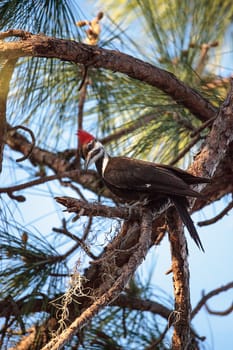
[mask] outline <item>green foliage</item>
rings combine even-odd
[[[78,37],[78,27],[75,26],[75,22],[79,19],[74,16],[81,12],[76,1],[58,0],[49,1],[31,0],[24,0],[20,1],[14,0],[3,0],[0,4],[0,30],[7,30],[11,28],[18,28],[24,30],[38,33],[41,32],[53,36],[60,36],[64,38]]]
[[[129,28],[133,27],[135,33],[130,37],[120,24],[110,19],[106,13],[100,40],[100,46],[123,50],[172,72],[181,79],[201,91],[213,102],[219,103],[221,96],[214,90],[202,89],[211,74],[212,79],[217,76],[214,64],[215,46],[210,48],[211,55],[202,57],[202,45],[215,43],[221,46],[224,34],[229,24],[229,19],[233,12],[233,6],[229,0],[223,3],[217,2],[202,1],[202,7],[197,0],[191,3],[184,1],[144,1],[136,0],[128,4],[122,3],[117,12],[122,8],[121,23],[127,10],[131,10],[133,16],[127,17]],[[97,124],[92,132],[98,131],[99,137],[130,127],[127,137],[115,138],[110,148],[120,147],[120,152],[143,158],[165,162],[170,162],[189,141],[191,132],[187,125],[194,129],[201,124],[187,110],[173,103],[168,96],[160,91],[116,73],[102,70],[90,69],[88,73],[91,79],[84,111],[84,127],[88,129],[90,124]],[[8,119],[12,124],[24,123],[30,126],[37,136],[37,142],[44,144],[45,140],[50,148],[64,148],[63,135],[66,131],[66,146],[70,147],[75,141],[73,130],[77,124],[77,108],[79,97],[78,85],[82,78],[82,67],[60,61],[33,58],[20,60],[12,82],[11,95],[9,100]],[[86,18],[76,2],[46,1],[43,7],[39,1],[26,1],[20,2],[4,1],[0,6],[1,26],[2,30],[10,26],[78,40],[85,40],[85,31],[79,33],[75,21]],[[177,119],[185,121],[182,125],[177,124]],[[139,146],[136,151],[134,145],[139,142]],[[148,115],[154,116],[145,122]],[[14,16],[10,17],[14,8]],[[46,124],[46,129],[40,126]]]
[[[191,3],[187,1],[165,1],[136,0],[129,3],[123,3],[115,9],[113,3],[109,2],[109,11],[118,18],[122,18],[128,10],[136,14],[130,16],[132,34],[136,39],[129,42],[126,33],[122,36],[128,44],[128,51],[143,59],[171,72],[194,88],[199,89],[212,103],[219,105],[226,90],[220,92],[216,89],[208,90],[205,85],[209,80],[217,78],[218,67],[215,59],[218,47],[223,46],[223,36],[230,24],[230,19],[233,13],[233,6],[231,1],[222,2],[216,1],[212,2],[206,1],[195,1]],[[171,102],[169,97],[157,90],[123,77],[114,75],[110,82],[106,77],[106,83],[111,92],[110,96],[100,95],[101,107],[99,111],[99,125],[104,132],[111,133],[126,128],[130,125],[130,130],[126,137],[117,140],[116,146],[121,145],[122,152],[144,158],[166,162],[170,162],[189,142],[191,134],[200,124],[187,110]],[[155,115],[154,119],[140,125],[138,121],[148,115]],[[144,49],[144,56],[142,57],[138,49],[138,38]],[[203,46],[207,44],[211,46],[203,57]]]
[[[11,295],[11,297],[20,297],[22,294],[49,293],[51,296],[63,288],[64,281],[62,277],[68,276],[68,270],[66,266],[64,257],[57,252],[51,242],[47,241],[45,237],[41,237],[37,234],[33,234],[32,232],[25,232],[23,228],[15,227],[11,224],[6,232],[2,227],[0,231],[1,239],[1,254],[2,264],[0,274],[1,298],[5,298]],[[23,239],[27,236],[27,240]]]

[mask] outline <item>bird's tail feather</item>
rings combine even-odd
[[[183,222],[187,228],[191,236],[195,242],[198,247],[204,252],[204,249],[199,236],[192,220],[188,212],[187,207],[186,198],[182,198],[182,197],[178,199],[177,198],[173,198],[173,201],[178,212]]]

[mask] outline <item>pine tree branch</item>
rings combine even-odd
[[[192,210],[193,211],[199,210],[208,203],[214,202],[222,197],[226,194],[233,192],[233,185],[232,180],[233,170],[230,165],[233,161],[233,141],[231,141],[233,133],[233,115],[228,114],[228,118],[221,114],[214,123],[214,127],[211,131],[210,136],[208,136],[204,146],[196,157],[194,163],[189,167],[189,171],[195,175],[204,176],[209,176],[214,168],[216,175],[214,181],[205,188],[205,200],[197,200]],[[35,146],[33,149],[29,159],[34,166],[39,165],[47,166],[57,174],[63,173],[75,169],[74,164],[68,160],[76,154],[76,150],[70,150],[59,153],[54,153]],[[95,171],[90,170],[87,172],[80,172],[78,176],[68,176],[74,181],[80,184],[84,187],[98,194],[108,198],[116,199],[104,185]],[[31,143],[22,135],[15,131],[9,131],[7,137],[6,142],[10,148],[27,156],[31,148]],[[220,136],[222,138],[223,151],[221,151],[217,141]],[[228,132],[230,144],[227,142]],[[8,124],[8,130],[13,129]],[[227,181],[222,181],[223,176]],[[218,137],[218,131],[221,133]],[[217,166],[215,167],[215,158]]]
[[[77,213],[81,216],[98,216],[112,218],[129,219],[137,219],[141,215],[140,208],[135,207],[135,208],[130,209],[126,207],[111,207],[104,205],[100,203],[89,203],[82,200],[77,199],[70,197],[55,197],[55,200],[59,203],[63,205],[67,208],[67,212],[72,213],[72,212]]]
[[[70,150],[59,153],[55,153],[46,150],[36,146],[32,150],[29,159],[32,165],[47,166],[57,174],[58,178],[63,176],[62,174],[66,173],[69,178],[76,182],[81,184],[85,188],[87,188],[95,193],[100,194],[109,198],[113,198],[109,190],[104,187],[102,182],[98,175],[95,171],[90,170],[87,172],[80,171],[75,170],[75,165],[68,160],[74,156],[75,156],[76,150]],[[32,145],[27,139],[27,138],[19,133],[15,130],[8,124],[7,128],[8,132],[6,142],[10,148],[16,151],[21,153],[26,156],[30,152]],[[14,186],[10,187],[12,192],[17,191],[23,189],[18,186],[23,186],[23,188],[27,188],[27,184],[23,185]],[[35,181],[35,185],[41,180],[37,179]],[[68,172],[72,172],[69,175]],[[43,176],[41,181],[43,182]],[[10,191],[10,188],[7,189]],[[4,187],[3,190],[4,193]]]
[[[124,294],[120,294],[111,304],[111,306],[117,306],[127,308],[133,310],[147,311],[160,316],[168,320],[169,316],[172,312],[172,310],[159,303],[152,300],[148,300],[130,296]],[[54,314],[55,311],[52,302],[55,299],[59,299],[61,295],[54,296],[53,300],[47,300],[45,303],[46,296],[41,294],[41,297],[37,297],[33,298],[33,302],[30,303],[31,306],[29,310],[28,305],[29,301],[27,296],[20,299],[14,301],[17,305],[17,309],[19,310],[20,314],[27,315],[31,313],[34,313],[43,311],[49,314]],[[219,294],[227,291],[233,288],[233,281],[221,287],[216,288],[210,292],[204,295],[193,310],[191,314],[192,319],[196,316],[203,306],[205,306],[207,301]],[[10,303],[9,303],[7,298],[0,301],[0,318],[9,318],[15,315]],[[71,307],[72,310],[72,304]]]
[[[12,130],[16,130],[21,129],[28,132],[30,134],[31,138],[31,147],[28,153],[29,154],[27,154],[20,158],[16,159],[16,162],[21,162],[25,160],[30,157],[31,154],[34,146],[35,146],[35,137],[33,131],[28,128],[22,125],[18,125],[13,127],[12,126]]]
[[[182,150],[169,164],[170,165],[174,165],[187,154],[190,150],[201,138],[201,137],[198,133],[196,136],[191,139],[191,140]]]
[[[176,210],[170,210],[168,220],[168,228],[171,251],[172,262],[173,282],[173,288],[175,301],[174,314],[175,319],[173,323],[174,329],[172,340],[172,350],[183,350],[189,348],[191,341],[190,317],[191,313],[190,293],[189,280],[189,271],[188,258],[187,243],[184,234],[183,226],[181,220],[177,216]]]
[[[210,309],[210,307],[206,304],[205,303],[205,307],[208,313],[212,315],[223,316],[229,315],[229,314],[233,312],[233,302],[228,308],[222,311],[218,311]]]
[[[221,219],[226,215],[227,215],[229,211],[233,208],[233,201],[229,203],[219,214],[212,218],[204,221],[198,222],[199,227],[200,226],[203,226],[210,225],[217,222],[217,221]]]
[[[217,193],[210,195],[209,191],[209,186],[206,186],[206,189],[204,193],[212,203],[211,199],[212,195],[221,199],[223,188],[228,190],[231,194],[233,191],[232,174],[233,148],[233,78],[231,78],[231,85],[226,99],[220,107],[218,114],[200,152],[196,155],[192,164],[189,168],[189,171],[195,175],[201,174],[208,177],[213,178],[213,185]],[[201,206],[201,202],[196,201],[192,209],[193,210],[198,210]],[[198,186],[199,190],[206,185],[202,185]],[[225,181],[222,181],[223,177]]]
[[[175,301],[175,311],[177,311],[180,316],[178,321],[174,326],[173,341],[173,349],[184,349],[189,346],[191,341],[190,334],[191,307],[190,302],[189,277],[189,273],[187,255],[187,247],[181,226],[177,222],[175,215],[173,213],[173,219],[169,218],[169,235],[171,247],[173,277]],[[219,113],[207,138],[205,145],[202,150],[197,156],[191,168],[194,174],[206,174],[211,177],[215,175],[217,170],[222,162],[225,158],[226,154],[229,149],[230,145],[233,141],[233,112],[233,80],[231,80],[231,87],[228,96],[220,109]],[[195,166],[199,166],[200,168],[195,169]]]
[[[200,300],[196,306],[192,311],[191,316],[191,318],[194,318],[200,310],[206,303],[209,299],[221,293],[230,290],[228,289],[233,289],[233,282],[231,282],[227,284],[213,290],[205,295],[203,291],[203,296],[201,300]]]
[[[111,305],[113,306],[117,306],[130,309],[131,310],[148,311],[154,314],[160,315],[163,318],[168,320],[170,314],[171,314],[172,310],[169,309],[162,304],[151,300],[148,300],[130,296],[122,294],[120,294],[117,299],[112,302]]]
[[[173,98],[178,104],[182,104],[186,108],[194,115],[203,122],[215,116],[217,111],[215,107],[207,100],[200,95],[197,91],[189,87],[175,77],[172,73],[158,68],[148,63],[144,62],[129,55],[124,54],[118,51],[109,50],[68,40],[59,39],[40,34],[38,35],[28,34],[25,32],[26,39],[16,42],[0,42],[0,57],[7,58],[16,59],[20,57],[37,57],[56,58],[67,61],[74,62],[77,64],[83,64],[87,67],[102,68],[108,69],[115,72],[119,72],[125,74],[134,79],[144,82],[161,90]],[[10,35],[8,31],[0,34],[0,39]],[[12,30],[11,35],[14,36],[14,30]]]

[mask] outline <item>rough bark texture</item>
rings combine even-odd
[[[103,68],[119,72],[125,74],[134,79],[140,80],[161,90],[168,94],[178,103],[189,109],[194,115],[202,121],[205,121],[213,117],[217,111],[215,107],[207,100],[202,97],[198,92],[184,84],[171,73],[135,58],[117,51],[109,50],[68,40],[53,38],[41,34],[35,35],[27,33],[22,41],[16,42],[0,42],[0,57],[5,58],[16,58],[28,56],[38,57],[57,58],[62,60],[69,61],[85,65],[87,67]],[[5,37],[3,32],[0,37]],[[12,30],[11,35],[15,32]]]
[[[137,268],[145,257],[147,253],[150,246],[151,241],[152,223],[152,213],[149,211],[144,211],[142,215],[140,227],[140,235],[138,243],[138,248],[131,253],[128,262],[122,267],[121,271],[116,279],[110,279],[108,288],[105,287],[103,293],[78,317],[74,321],[65,331],[56,338],[58,339],[53,339],[41,350],[58,350],[62,348],[72,337],[80,329],[90,320],[105,306],[112,302],[118,297],[120,293],[125,287],[129,280],[133,275]]]
[[[172,350],[182,350],[189,349],[191,342],[190,324],[191,316],[190,290],[189,283],[189,275],[188,256],[187,245],[182,224],[175,211],[170,211],[168,219],[169,225],[169,236],[171,249],[173,281],[174,299],[175,302],[174,307],[173,319],[171,320],[174,330],[172,341]]]
[[[201,150],[194,159],[194,161],[188,169],[194,174],[202,174],[207,175],[214,179],[211,186],[206,186],[204,193],[208,198],[210,203],[211,202],[220,198],[227,193],[233,193],[233,170],[232,166],[233,158],[233,78],[230,82],[231,84],[230,89],[226,99],[220,108],[216,118]],[[196,210],[201,207],[201,203],[196,202],[192,210]],[[212,188],[212,191],[209,189]]]

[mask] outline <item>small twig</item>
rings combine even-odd
[[[63,260],[64,260],[69,256],[76,250],[81,246],[80,242],[77,242],[77,243],[72,246],[74,247],[72,247],[65,253],[60,256],[60,259]]]
[[[233,313],[233,302],[226,310],[222,311],[215,311],[211,310],[209,306],[206,304],[205,303],[205,307],[208,313],[214,315],[221,316],[225,316],[231,313],[232,311]]]
[[[192,137],[196,136],[198,134],[211,124],[213,123],[213,122],[216,118],[216,116],[215,116],[211,118],[205,122],[198,128],[193,131],[190,135]]]
[[[62,219],[62,228],[55,228],[55,227],[51,229],[55,232],[60,233],[61,233],[72,239],[76,241],[78,240],[78,237],[69,231],[67,228],[65,219]]]
[[[64,234],[78,243],[77,247],[80,246],[86,253],[86,254],[94,260],[97,259],[95,255],[91,252],[89,247],[86,244],[84,240],[78,237],[72,233],[66,228],[66,223],[64,226],[64,219],[63,221],[63,228],[53,228],[54,233],[55,232]],[[86,228],[84,233],[85,234],[86,232]],[[89,225],[88,226],[89,228]]]
[[[149,345],[150,346],[145,349],[147,350],[154,350],[159,343],[161,343],[169,329],[180,320],[180,313],[176,312],[177,311],[173,311],[169,314],[168,321],[168,322],[164,330],[161,334],[158,339],[157,339]]]
[[[233,282],[231,282],[221,287],[215,289],[205,295],[204,296],[204,292],[202,298],[198,303],[194,309],[192,310],[191,314],[191,318],[194,318],[198,312],[199,312],[203,305],[204,306],[206,304],[207,300],[218,294],[219,294],[222,292],[224,292],[232,288],[233,288]]]
[[[199,60],[196,67],[195,72],[199,75],[201,75],[202,74],[204,69],[206,65],[206,61],[208,57],[208,53],[210,48],[218,46],[218,41],[214,41],[211,43],[204,43],[200,45],[201,52]],[[193,47],[192,45],[191,47]]]
[[[30,148],[28,152],[29,153],[20,158],[16,159],[16,162],[20,162],[25,160],[30,157],[30,156],[32,153],[33,149],[35,145],[35,140],[36,142],[35,138],[34,133],[28,128],[22,125],[17,125],[19,126],[15,126],[10,129],[10,131],[15,130],[21,129],[28,132],[30,134],[31,138],[31,143]]]
[[[203,226],[210,225],[217,222],[219,220],[223,218],[233,207],[233,201],[229,203],[219,214],[212,218],[204,221],[198,222],[199,227],[200,226]]]
[[[0,38],[1,40],[6,38],[9,37],[15,36],[16,37],[21,37],[23,39],[27,39],[31,37],[32,33],[22,30],[18,29],[17,29],[10,29],[10,30],[3,32],[0,33]]]
[[[169,165],[173,165],[177,163],[180,159],[182,159],[187,152],[198,142],[201,138],[200,134],[197,134],[183,149],[169,164]]]
[[[87,226],[86,226],[82,237],[82,241],[85,241],[86,240],[91,228],[93,220],[92,216],[88,218],[90,219],[89,220]]]
[[[0,188],[0,193],[9,193],[11,196],[13,192],[18,191],[34,186],[42,184],[49,181],[60,179],[64,177],[76,175],[78,174],[78,171],[76,170],[72,170],[74,171],[69,171],[58,174],[46,176],[44,176],[40,178],[21,184],[13,186],[5,187]]]
[[[82,79],[78,88],[78,91],[84,92],[82,91],[85,90],[85,96],[86,94],[87,87],[89,83],[88,72],[88,66],[84,65],[83,68],[83,70]],[[81,101],[82,99],[82,95],[84,95],[80,93],[79,104],[82,107],[83,102]],[[83,128],[81,127],[83,126],[79,127],[79,128]]]
[[[216,118],[216,116],[213,117],[205,122],[198,128],[191,133],[192,140],[186,146],[169,164],[169,165],[173,165],[177,163],[180,159],[182,159],[187,152],[202,138],[200,134],[202,130],[203,130],[211,124]]]
[[[26,201],[26,197],[22,195],[15,195],[11,192],[9,192],[11,191],[7,192],[7,194],[10,198],[19,202],[24,202]],[[1,188],[0,191],[1,193]]]
[[[103,12],[99,12],[95,18],[91,21],[86,20],[78,21],[76,24],[77,26],[82,27],[88,25],[88,29],[86,31],[87,36],[85,40],[86,43],[94,46],[98,44],[100,36],[101,30],[100,20],[103,18],[104,14]],[[84,64],[83,75],[82,80],[78,89],[80,92],[80,90],[84,90],[84,94],[86,97],[86,90],[88,83],[89,80],[88,75],[88,66]],[[79,129],[83,126],[82,125],[80,126],[79,124]]]
[[[19,324],[23,335],[24,334],[26,333],[24,322],[22,317],[21,314],[20,310],[16,301],[10,296],[7,298],[13,310],[13,312],[15,316],[15,317]]]
[[[87,202],[87,200],[83,194],[82,195],[82,191],[69,180],[68,181],[64,181],[60,179],[61,180],[59,180],[62,185],[63,186],[65,187],[69,187],[76,192],[77,192],[77,193],[80,197],[82,200]]]

